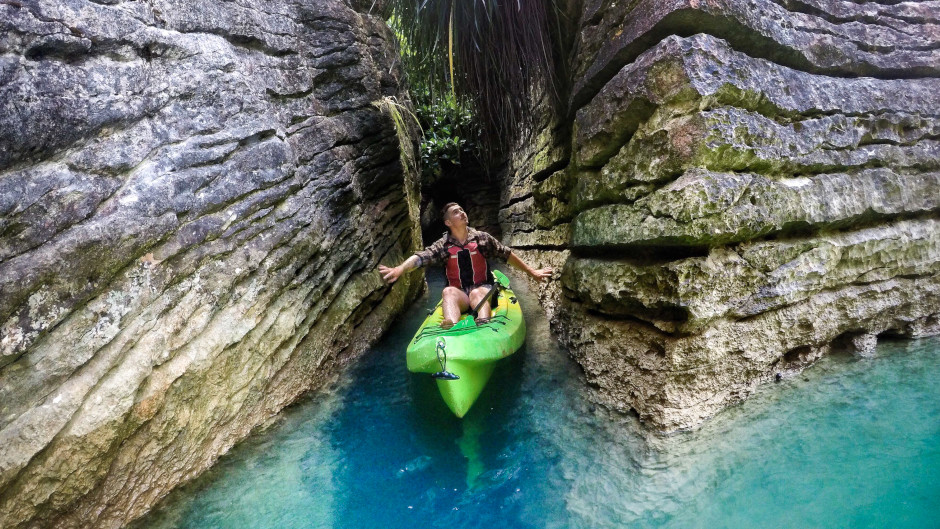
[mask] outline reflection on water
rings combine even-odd
[[[366,357],[328,392],[285,411],[278,425],[240,445],[203,477],[173,495],[156,513],[134,525],[140,528],[359,528],[474,527],[494,528],[705,527],[940,527],[940,386],[933,381],[940,373],[940,339],[882,343],[875,358],[830,357],[800,376],[768,388],[744,404],[728,410],[696,432],[645,439],[634,419],[613,415],[592,405],[581,391],[580,371],[552,339],[534,297],[519,279],[514,286],[523,303],[528,329],[527,343],[519,353],[502,362],[471,412],[461,422],[449,413],[430,378],[405,371],[404,348],[435,299],[424,297]],[[432,278],[432,297],[439,295],[442,278]]]

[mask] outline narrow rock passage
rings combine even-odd
[[[527,285],[513,282],[525,309],[529,331],[526,347],[498,368],[480,400],[462,422],[450,415],[431,381],[405,371],[403,349],[434,300],[425,295],[363,359],[359,365],[326,393],[286,411],[275,427],[238,447],[203,478],[171,497],[158,511],[131,529],[304,527],[355,528],[367,527],[616,528],[631,526],[680,528],[692,526],[747,528],[757,525],[856,526],[922,527],[931,525],[940,487],[933,478],[940,470],[940,388],[932,381],[940,371],[940,339],[880,343],[872,357],[831,356],[796,378],[787,379],[706,424],[701,430],[662,437],[644,435],[635,418],[612,415],[591,403],[577,366],[548,334],[547,323]],[[439,292],[443,279],[432,277],[431,294]]]

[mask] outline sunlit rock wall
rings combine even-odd
[[[541,141],[525,141],[509,180],[502,218],[510,241],[561,268],[560,281],[543,293],[556,330],[567,343],[602,401],[618,410],[634,410],[646,423],[663,430],[693,427],[725,407],[745,398],[756,386],[798,372],[835,346],[867,354],[880,334],[920,337],[940,330],[940,1],[864,3],[826,1],[647,0],[636,2],[584,2],[572,58],[570,105],[558,120],[569,125],[543,128]]]
[[[0,527],[118,527],[143,513],[175,486],[201,473],[231,446],[306,391],[319,387],[376,338],[421,286],[420,273],[387,289],[374,269],[379,261],[397,263],[419,244],[417,178],[407,158],[388,112],[372,105],[387,96],[401,100],[394,40],[380,18],[368,13],[373,3],[192,0],[122,1],[0,1]]]

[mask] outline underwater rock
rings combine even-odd
[[[198,475],[235,444],[305,392],[320,387],[386,329],[394,316],[422,287],[419,273],[388,288],[375,270],[377,263],[399,261],[419,244],[417,175],[390,116],[372,103],[403,96],[393,35],[366,1],[355,10],[340,0],[310,3],[198,1],[106,2],[0,2],[0,293],[0,525],[4,527],[120,527],[144,513],[175,486]]]

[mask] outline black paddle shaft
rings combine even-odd
[[[479,309],[490,299],[499,288],[499,283],[495,281],[486,296],[471,310],[474,317],[478,314]]]

